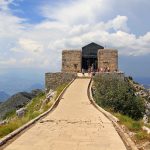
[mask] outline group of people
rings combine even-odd
[[[111,68],[107,67],[102,68],[101,66],[100,71],[98,68],[98,72],[110,72],[110,69]]]
[[[89,76],[94,75],[95,75],[96,71],[98,74],[100,72],[101,73],[106,72],[110,72],[111,71],[109,67],[107,66],[103,68],[102,67],[97,69],[98,70],[93,69],[95,68],[91,66],[91,67],[88,68],[88,70],[82,69],[82,73],[84,76],[85,72],[87,72]],[[117,72],[117,70],[114,71]]]
[[[92,67],[89,67],[88,70],[86,70],[82,68],[82,74],[85,75],[83,74],[88,73],[89,76],[93,75],[94,74],[95,74],[94,68],[93,70]]]

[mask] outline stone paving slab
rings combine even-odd
[[[7,150],[127,150],[123,142],[110,121],[100,112],[96,109],[93,106],[88,99],[87,93],[87,89],[90,79],[76,79],[70,86],[65,93],[56,109],[46,117],[38,122],[31,128],[24,133],[13,142],[4,149]]]

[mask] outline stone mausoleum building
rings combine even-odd
[[[87,45],[83,47],[82,46],[82,50],[63,50],[62,53],[62,72],[80,72],[84,70],[86,72],[90,69],[93,71],[103,71],[113,72],[118,70],[118,51],[114,49],[106,49],[102,46],[99,45],[95,43],[91,43]]]
[[[45,84],[46,92],[47,92],[51,89],[55,89],[59,85],[70,82],[73,79],[77,77],[77,73],[83,72],[85,73],[90,71],[91,72],[98,72],[97,75],[100,74],[106,75],[110,75],[114,74],[118,76],[120,74],[116,71],[118,71],[118,51],[114,49],[106,49],[102,46],[99,45],[95,43],[91,43],[81,48],[83,49],[79,50],[63,50],[62,53],[62,68],[61,72],[53,73],[46,73],[45,76]]]

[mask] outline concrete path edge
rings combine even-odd
[[[75,78],[70,82],[68,84],[59,95],[52,106],[45,112],[40,115],[34,119],[33,119],[22,126],[9,134],[4,137],[0,140],[0,147],[4,145],[10,140],[14,138],[16,136],[22,132],[26,129],[28,128],[35,123],[40,119],[44,117],[54,110],[56,108],[60,101],[63,95],[67,89],[73,82],[76,78]]]
[[[89,83],[87,92],[89,100],[90,100],[91,104],[93,104],[94,107],[102,113],[111,121],[119,135],[124,143],[127,149],[128,150],[138,150],[138,149],[135,144],[131,139],[127,133],[125,133],[121,127],[117,122],[119,122],[119,119],[114,116],[113,115],[102,108],[97,104],[96,103],[93,98],[92,94],[92,90],[91,90],[93,82],[92,77]]]

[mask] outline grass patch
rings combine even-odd
[[[140,131],[141,130],[143,125],[142,121],[139,120],[139,121],[134,120],[131,118],[125,115],[123,115],[119,113],[114,113],[115,116],[119,119],[121,124],[123,124],[131,131]]]
[[[135,137],[138,142],[139,141],[150,140],[150,135],[146,133],[148,132],[142,130],[138,132],[135,134]]]
[[[52,105],[54,103],[50,102],[43,107],[43,112],[47,111]]]
[[[142,121],[142,120],[137,121],[127,116],[117,113],[113,113],[113,115],[117,117],[120,121],[120,123],[126,126],[129,130],[130,131],[135,133],[134,138],[137,142],[138,143],[142,141],[148,141],[146,140],[150,141],[150,135],[148,134],[147,133],[147,132],[142,129],[142,127],[144,124]]]
[[[58,97],[63,90],[68,84],[69,83],[64,83],[66,84],[63,84],[57,87],[56,90],[57,91],[56,98]]]
[[[38,111],[40,109],[42,102],[46,97],[44,92],[43,92],[41,93],[37,96],[38,97],[33,98],[31,102],[27,104],[26,109],[27,107],[27,114],[29,115],[33,113],[34,111]]]
[[[20,118],[16,118],[14,119],[7,124],[2,126],[0,126],[0,138],[1,138],[12,132],[24,124],[29,120],[26,118],[18,119]]]

